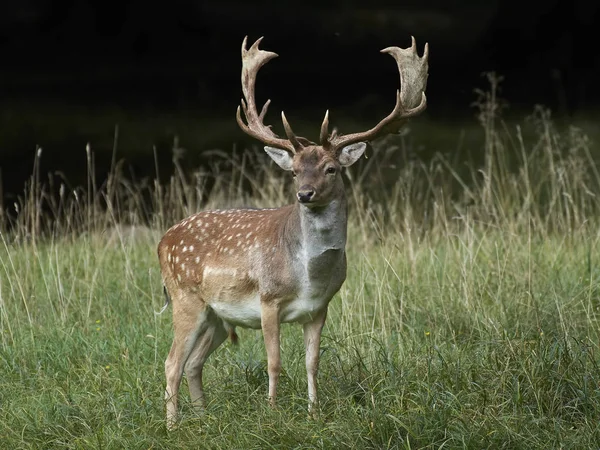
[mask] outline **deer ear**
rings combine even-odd
[[[287,171],[291,171],[292,169],[293,158],[288,151],[282,149],[266,146],[265,145],[264,149],[269,156],[283,169]]]
[[[341,166],[347,167],[353,164],[361,157],[364,152],[366,148],[366,143],[362,142],[349,145],[343,148],[338,157],[338,160]]]

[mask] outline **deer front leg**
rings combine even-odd
[[[279,307],[275,304],[263,302],[261,312],[261,325],[266,349],[269,381],[269,402],[272,408],[276,406],[276,393],[279,377],[281,370],[280,347],[280,330]]]
[[[321,334],[325,321],[327,313],[326,307],[314,317],[312,321],[305,323],[303,327],[304,339],[306,354],[306,364],[308,387],[309,409],[309,414],[314,415],[316,414],[318,407],[317,382],[317,376],[320,354],[320,342]]]

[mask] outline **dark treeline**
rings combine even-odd
[[[512,0],[446,2],[442,1],[383,1],[275,2],[271,0],[244,2],[233,0],[156,3],[133,0],[118,3],[62,0],[12,0],[0,5],[0,48],[4,57],[0,71],[3,81],[2,96],[70,96],[76,98],[84,92],[86,102],[147,103],[170,107],[184,101],[202,108],[224,109],[224,99],[238,98],[239,45],[244,35],[254,38],[266,35],[264,47],[279,52],[281,57],[271,70],[270,89],[285,92],[291,102],[301,104],[312,99],[304,91],[308,84],[318,95],[327,90],[332,101],[350,103],[364,91],[354,92],[358,80],[377,94],[383,92],[380,69],[385,66],[376,51],[388,45],[405,45],[412,33],[422,43],[429,41],[433,50],[431,94],[441,103],[461,101],[465,91],[471,92],[481,72],[493,70],[507,76],[506,90],[520,102],[537,102],[541,100],[571,109],[595,106],[600,91],[594,81],[600,56],[587,48],[594,39],[599,7],[597,2],[546,0],[519,2]]]
[[[593,1],[534,0],[527,2],[465,0],[461,2],[376,0],[367,3],[356,0],[285,2],[262,0],[181,1],[157,3],[135,0],[116,2],[61,0],[13,0],[0,3],[0,166],[3,176],[3,192],[21,192],[24,179],[29,175],[36,144],[45,147],[44,170],[63,170],[76,181],[80,172],[84,145],[90,140],[98,153],[99,167],[109,160],[115,123],[121,124],[121,153],[145,174],[153,163],[152,146],[157,147],[161,163],[169,164],[172,141],[176,135],[184,136],[183,145],[196,151],[217,146],[228,149],[237,142],[247,142],[235,125],[234,115],[239,99],[240,44],[245,34],[252,40],[265,35],[262,47],[280,54],[261,74],[257,91],[258,101],[273,99],[271,117],[277,122],[277,112],[284,108],[294,118],[305,116],[308,122],[318,119],[328,107],[336,117],[344,116],[369,123],[393,106],[393,95],[398,82],[392,59],[378,53],[382,47],[408,45],[413,34],[421,49],[426,40],[431,46],[428,119],[438,122],[473,117],[474,87],[487,87],[481,73],[492,70],[505,77],[502,93],[514,109],[530,110],[534,104],[545,104],[561,115],[595,110],[600,102],[598,83],[599,53],[587,49],[595,37],[600,7]]]

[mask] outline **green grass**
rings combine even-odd
[[[282,344],[283,366],[277,410],[268,408],[266,359],[261,332],[241,329],[239,347],[226,343],[210,357],[204,374],[209,406],[204,414],[194,412],[184,387],[180,428],[168,433],[165,426],[163,366],[172,337],[170,310],[157,316],[164,300],[155,246],[167,225],[197,209],[244,204],[270,206],[284,203],[290,181],[263,160],[243,153],[228,160],[227,170],[186,174],[178,166],[168,185],[131,184],[115,170],[107,182],[52,195],[35,172],[0,243],[0,436],[2,448],[374,448],[509,448],[513,449],[594,448],[600,441],[600,179],[595,172],[593,144],[577,129],[558,134],[548,116],[540,113],[530,138],[515,129],[505,129],[499,118],[481,116],[485,136],[482,165],[464,165],[440,155],[427,162],[413,158],[402,161],[389,148],[406,146],[406,138],[376,146],[368,160],[350,172],[349,276],[332,303],[322,342],[319,418],[308,418],[303,346],[300,326],[283,326]],[[397,176],[393,186],[378,185],[383,173]],[[86,169],[93,173],[92,157]]]
[[[321,418],[307,419],[303,352],[300,327],[284,326],[283,343],[284,367],[279,410],[271,411],[266,404],[266,361],[260,332],[240,329],[240,347],[225,345],[212,356],[205,374],[210,403],[206,415],[198,417],[184,401],[181,429],[168,434],[164,427],[163,362],[171,341],[170,314],[154,315],[162,303],[160,277],[155,257],[155,239],[144,239],[129,245],[103,245],[85,237],[74,242],[58,241],[33,247],[22,245],[2,250],[2,327],[0,399],[0,435],[5,443],[24,448],[159,448],[175,446],[217,448],[311,447],[416,448],[424,446],[537,448],[590,447],[600,439],[599,419],[600,401],[598,282],[600,278],[597,237],[588,235],[531,242],[526,238],[500,232],[468,233],[418,242],[409,250],[401,235],[390,233],[384,245],[358,246],[354,235],[349,249],[350,269],[347,283],[332,304],[323,339],[320,387],[322,395]]]

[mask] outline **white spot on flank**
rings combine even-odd
[[[182,250],[184,252],[188,251],[187,250],[187,246],[184,246]]]
[[[195,262],[198,264],[200,262],[200,258],[197,256],[196,255]]]
[[[191,253],[194,249],[193,245],[192,244],[189,248],[189,250]]]
[[[178,263],[179,262],[179,258],[178,255],[175,259],[175,263]]]
[[[212,275],[220,276],[224,276],[237,277],[237,268],[220,267],[206,266],[203,270],[203,277],[205,278]]]

